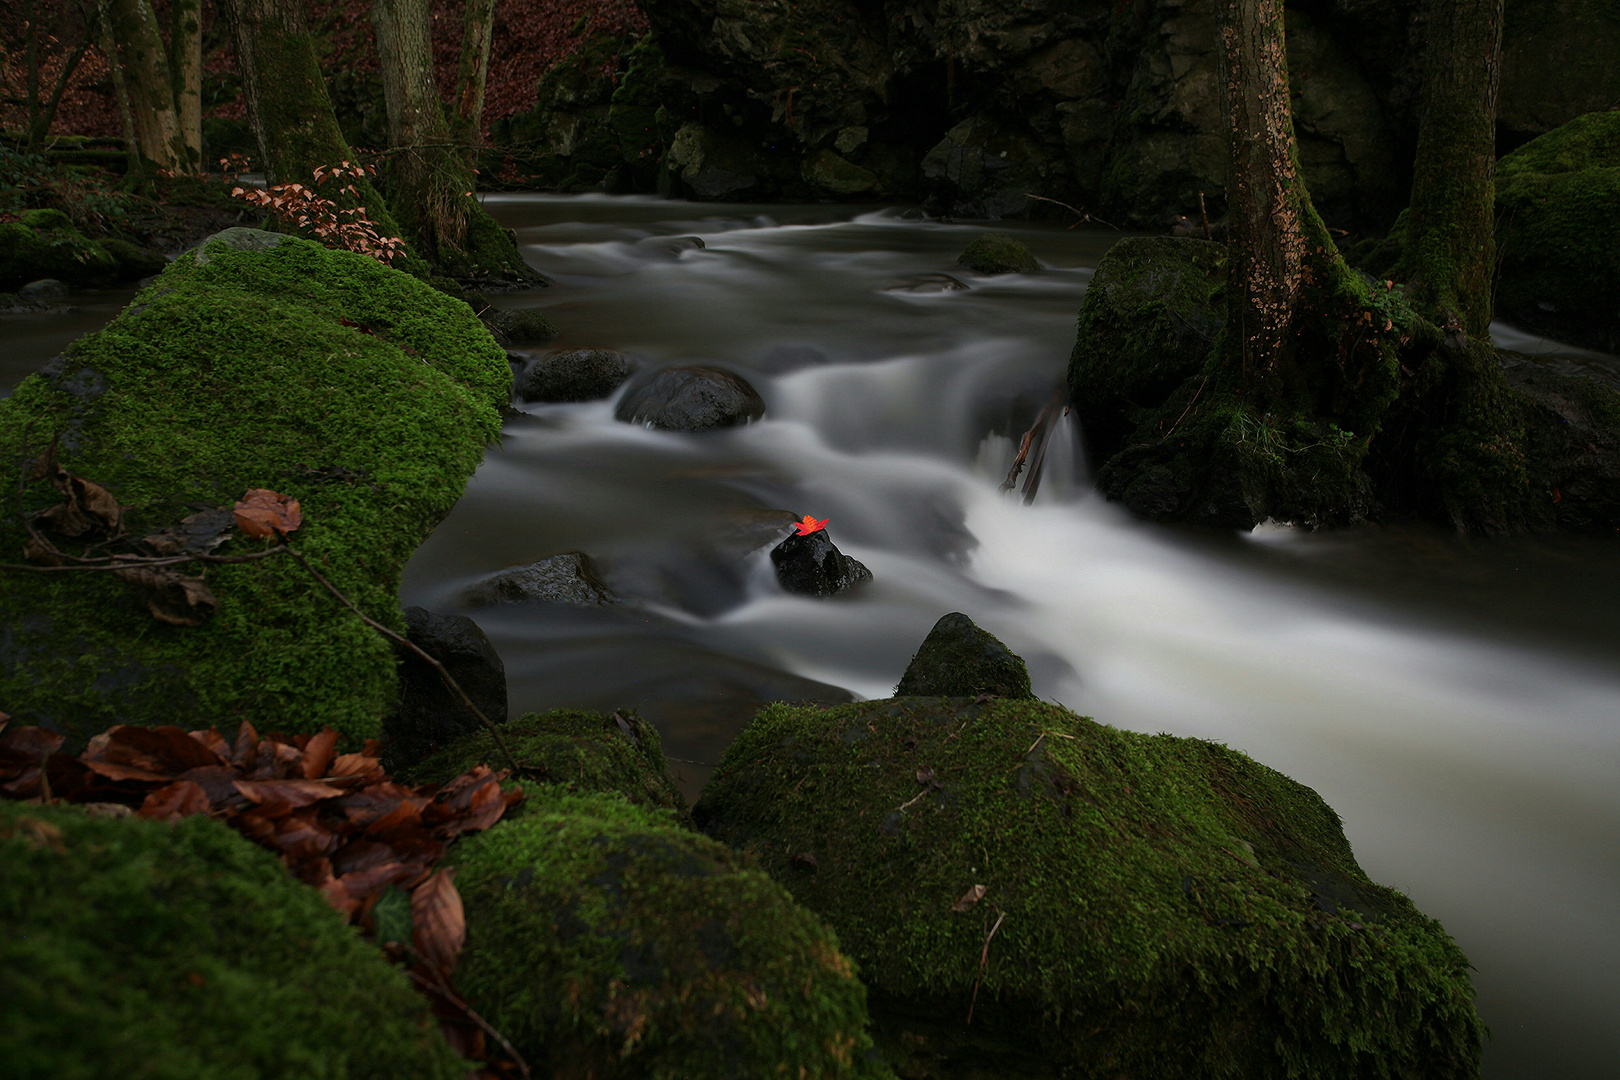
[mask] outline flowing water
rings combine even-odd
[[[962,610],[1027,658],[1037,694],[1117,726],[1221,740],[1315,788],[1339,812],[1362,867],[1441,920],[1475,964],[1480,1009],[1493,1032],[1485,1067],[1491,1080],[1613,1077],[1620,1050],[1620,546],[1568,538],[1483,542],[1417,526],[1314,534],[1266,527],[1243,539],[1191,535],[1140,525],[1090,493],[1073,421],[1057,432],[1036,501],[998,493],[1018,437],[1061,379],[1090,270],[1119,234],[1010,225],[1049,268],[1039,275],[979,278],[951,265],[980,228],[839,207],[700,206],[641,198],[492,196],[487,204],[555,285],[498,302],[542,308],[565,333],[551,348],[602,346],[628,351],[642,364],[717,363],[745,375],[768,402],[761,422],[692,436],[614,422],[611,402],[523,407],[470,484],[466,496],[408,566],[401,598],[439,610],[471,610],[505,657],[514,712],[555,706],[636,707],[658,726],[689,796],[760,701],[885,696],[938,616]],[[598,609],[536,604],[464,609],[456,597],[467,584],[495,570],[575,549],[589,554],[623,602]],[[822,602],[782,594],[765,555],[789,513],[827,518],[836,543],[871,568],[876,580],[853,595]],[[1499,341],[1566,368],[1620,374],[1620,362],[1497,330]],[[7,332],[0,381],[48,357]]]

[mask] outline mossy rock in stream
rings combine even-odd
[[[52,278],[77,286],[106,286],[121,278],[120,259],[102,245],[83,236],[64,212],[46,209],[26,211],[18,221],[0,224],[0,291],[14,291],[32,280]]]
[[[1535,139],[1503,158],[1497,168],[1497,239],[1500,264],[1497,298],[1499,314],[1512,322],[1567,341],[1620,354],[1620,111],[1587,114]]]
[[[956,265],[980,273],[992,275],[1011,273],[1037,273],[1042,266],[1024,243],[1006,234],[993,232],[983,234],[971,242],[958,258]]]
[[[693,811],[704,832],[756,856],[766,871],[833,927],[867,983],[877,1042],[902,1077],[1153,1077],[1160,1080],[1478,1076],[1481,1033],[1465,956],[1444,931],[1398,892],[1371,882],[1355,862],[1336,815],[1313,791],[1217,743],[1116,730],[1043,702],[930,697],[877,700],[830,708],[769,706],[733,743]]]
[[[610,715],[571,709],[559,709],[541,713],[530,713],[499,726],[500,737],[524,772],[519,779],[535,779],[575,792],[616,792],[636,804],[686,814],[686,802],[669,778],[657,730],[631,710]],[[482,763],[498,770],[511,767],[489,732],[478,732],[401,771],[398,778],[411,783],[444,783]],[[520,804],[507,816],[521,816],[529,803]]]
[[[78,807],[47,807],[0,801],[0,981],[0,1059],[10,1080],[137,1076],[173,1080],[247,1080],[296,1077],[300,1080],[454,1080],[468,1068],[441,1037],[424,998],[315,891],[291,878],[273,854],[250,843],[221,822],[198,816],[172,824],[94,818]]]
[[[466,305],[373,260],[288,236],[233,228],[178,259],[110,325],[76,342],[0,403],[0,461],[13,476],[55,439],[63,467],[108,489],[124,507],[123,532],[132,538],[157,533],[208,507],[228,523],[230,507],[250,489],[267,488],[299,499],[304,520],[290,543],[367,614],[401,632],[400,570],[422,540],[452,507],[498,429],[511,382],[506,357]],[[0,572],[0,710],[69,735],[71,746],[115,723],[201,727],[242,722],[293,732],[335,727],[351,741],[377,735],[398,691],[392,648],[289,557],[206,568],[219,610],[199,626],[157,622],[138,589],[105,573]],[[19,562],[25,543],[15,483],[0,486],[0,561]],[[60,500],[49,484],[29,486],[22,510],[37,511]],[[267,543],[234,533],[217,555],[262,551]]]
[[[461,843],[452,854],[469,931],[455,979],[471,1005],[514,1043],[539,1076],[681,1080],[729,1080],[734,1077],[878,1078],[890,1075],[871,1061],[864,990],[832,933],[747,860],[722,845],[679,826],[671,814],[634,805],[612,794],[576,795],[545,787],[526,814]]]

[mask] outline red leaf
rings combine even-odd
[[[825,529],[828,523],[828,519],[816,520],[810,515],[806,515],[802,521],[794,523],[799,536],[809,535]]]
[[[423,960],[447,977],[452,971],[465,939],[465,921],[462,901],[453,883],[454,870],[440,870],[416,887],[411,896],[414,947]]]
[[[211,803],[208,795],[200,785],[191,780],[181,780],[149,793],[137,813],[142,817],[150,820],[166,822],[178,821],[182,818],[206,813],[210,809]]]
[[[234,507],[234,517],[237,525],[246,535],[256,538],[266,538],[278,533],[284,536],[298,528],[302,520],[298,501],[267,489],[250,489]]]

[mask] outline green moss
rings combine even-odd
[[[640,808],[612,795],[576,795],[543,791],[527,814],[460,844],[453,854],[469,935],[455,978],[472,1005],[518,1047],[538,1074],[683,1080],[776,1076],[828,1078],[883,1075],[866,1061],[864,990],[832,933],[763,874],[720,844],[679,827],[671,814]]]
[[[1606,166],[1549,174],[1524,172],[1498,186],[1498,238],[1501,260],[1497,299],[1502,314],[1516,323],[1606,351],[1620,350],[1620,304],[1615,303],[1620,281],[1620,166]]]
[[[289,877],[274,855],[247,842],[220,822],[199,817],[168,826],[132,818],[116,821],[90,818],[80,810],[0,802],[0,920],[7,928],[0,941],[0,1059],[13,1080],[86,1080],[120,1074],[162,1080],[243,1080],[293,1076],[315,1080],[452,1080],[467,1068],[439,1035],[423,997],[316,892]]]
[[[624,728],[614,716],[576,710],[561,709],[543,713],[530,713],[500,726],[501,737],[523,771],[521,779],[533,779],[564,787],[570,791],[619,793],[635,804],[686,812],[685,801],[669,779],[657,730],[633,713],[622,713]],[[444,783],[482,763],[497,769],[510,767],[488,732],[479,732],[404,770],[399,778],[411,783]]]
[[[237,230],[232,238],[265,238],[260,251],[237,250],[220,238],[178,260],[113,323],[76,343],[0,405],[0,462],[14,471],[56,437],[64,466],[107,487],[126,508],[124,527],[133,537],[159,531],[201,507],[229,506],[249,488],[270,488],[301,500],[304,523],[293,542],[368,614],[399,630],[398,577],[409,555],[454,503],[499,427],[499,410],[510,399],[509,369],[503,354],[467,306],[372,260],[293,238]],[[207,581],[221,602],[217,615],[195,629],[157,623],[131,588],[105,574],[0,572],[0,701],[6,711],[82,739],[114,723],[230,726],[244,719],[273,729],[315,731],[330,724],[352,739],[376,735],[396,693],[395,660],[389,646],[286,557],[208,569]],[[23,545],[15,487],[0,489],[0,556],[14,562]],[[30,487],[23,508],[34,511],[56,500],[43,484]],[[220,553],[256,551],[263,543],[237,536]]]
[[[1035,273],[1041,269],[1040,264],[1026,245],[1010,236],[999,233],[985,233],[970,243],[958,259],[957,265],[979,273],[992,274],[1015,273]]]
[[[896,695],[940,695],[975,696],[984,693],[1013,698],[1034,698],[1026,663],[997,638],[976,625],[965,614],[954,612],[942,617],[932,629],[906,668],[895,691]]]
[[[54,278],[73,285],[106,286],[121,277],[118,260],[102,246],[80,234],[66,215],[59,210],[35,210],[26,212],[20,221],[0,224],[0,291],[13,291],[32,280]]]
[[[1356,864],[1334,812],[1312,791],[1218,743],[1114,730],[1043,702],[899,697],[832,708],[766,707],[732,745],[693,813],[707,832],[757,856],[763,868],[833,926],[871,989],[876,1030],[892,1061],[909,1057],[908,1040],[934,1016],[955,1024],[978,986],[974,1025],[1069,1075],[1176,1078],[1476,1076],[1482,1035],[1464,956],[1443,930],[1396,891],[1371,883]],[[967,912],[952,907],[980,883],[984,896]],[[793,858],[803,851],[818,861],[812,874]]]
[[[1534,139],[1501,158],[1496,167],[1496,177],[1499,189],[1505,183],[1526,175],[1567,173],[1592,168],[1620,168],[1620,110],[1585,114]]]

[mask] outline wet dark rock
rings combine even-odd
[[[908,665],[895,691],[896,696],[974,696],[986,694],[1010,698],[1033,698],[1026,663],[993,635],[977,626],[964,613],[954,612],[940,618]]]
[[[1560,371],[1552,364],[1517,354],[1499,353],[1507,380],[1519,394],[1518,410],[1524,419],[1530,468],[1546,490],[1539,526],[1612,536],[1620,526],[1620,375],[1604,380],[1589,372]]]
[[[569,552],[548,557],[526,565],[503,570],[465,589],[461,595],[462,601],[470,605],[534,602],[539,601],[580,605],[601,605],[614,603],[620,600],[602,582],[591,559],[583,553]]]
[[[957,261],[957,265],[983,274],[1034,273],[1041,269],[1041,265],[1025,244],[1003,233],[985,233],[969,244]]]
[[[542,344],[551,341],[559,335],[559,331],[542,313],[534,309],[510,309],[506,310],[489,310],[484,313],[485,320],[501,344],[521,347]]]
[[[399,770],[469,735],[485,729],[429,664],[404,649],[399,650],[400,699],[397,713],[386,721],[384,731],[384,762],[391,771]],[[483,631],[470,617],[432,613],[418,606],[404,609],[408,640],[439,662],[492,724],[501,724],[507,720],[508,701],[504,663]]]
[[[62,281],[50,278],[29,282],[18,289],[16,294],[19,298],[27,301],[46,302],[66,299],[69,294],[68,286]]]
[[[615,412],[616,419],[666,430],[693,432],[722,427],[739,426],[763,416],[766,405],[755,389],[742,377],[724,369],[706,366],[679,366],[660,369],[635,382],[621,400]]]
[[[826,528],[806,535],[791,534],[770,552],[779,582],[787,592],[824,597],[836,595],[872,578],[872,574],[862,563],[841,553],[832,542]]]
[[[517,393],[522,400],[534,402],[577,402],[601,399],[610,396],[632,373],[632,364],[625,354],[607,349],[583,349],[549,354],[530,362],[519,376]]]

